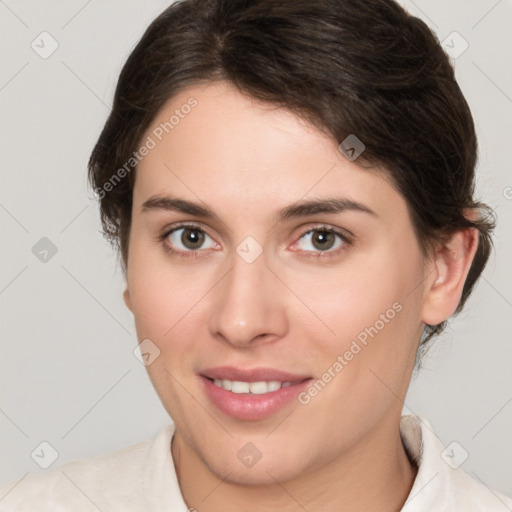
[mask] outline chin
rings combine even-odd
[[[274,486],[277,481],[281,483],[297,476],[291,468],[285,468],[276,466],[272,466],[269,468],[261,467],[257,469],[255,467],[245,470],[238,468],[220,474],[216,474],[227,482],[239,485],[254,486]]]
[[[277,481],[281,483],[300,476],[300,469],[295,465],[291,464],[288,459],[285,466],[282,459],[270,460],[263,461],[263,458],[251,467],[245,467],[235,455],[228,460],[217,461],[208,461],[203,458],[203,462],[207,465],[211,472],[224,481],[239,485],[258,486],[275,485]]]

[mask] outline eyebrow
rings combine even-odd
[[[278,211],[274,219],[275,224],[294,218],[298,218],[319,214],[336,214],[348,211],[352,211],[364,213],[377,217],[379,216],[372,210],[362,203],[341,197],[335,197],[296,202]],[[223,223],[214,211],[206,206],[187,200],[179,198],[167,196],[153,196],[144,202],[141,208],[142,213],[156,210],[175,211],[217,221]]]

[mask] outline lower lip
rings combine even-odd
[[[296,398],[298,394],[306,388],[312,379],[307,379],[301,382],[264,394],[259,394],[243,393],[239,394],[228,391],[214,384],[214,382],[200,374],[206,393],[209,398],[220,411],[227,415],[240,420],[253,421],[260,420],[269,416],[282,409]]]

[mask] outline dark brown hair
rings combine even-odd
[[[472,227],[479,231],[479,245],[456,312],[462,309],[489,257],[494,217],[491,209],[473,198],[477,147],[474,125],[468,105],[454,77],[454,71],[438,40],[424,22],[410,15],[393,0],[182,0],[173,4],[152,22],[124,65],[115,92],[112,110],[89,160],[89,180],[99,197],[104,235],[120,250],[124,272],[127,264],[135,167],[132,157],[150,124],[169,99],[188,86],[220,80],[228,81],[250,97],[286,108],[331,136],[339,143],[352,133],[365,144],[365,150],[356,161],[370,173],[372,166],[384,166],[398,191],[407,201],[417,236],[426,255],[433,246],[458,230]],[[422,344],[445,328],[444,323],[425,327]],[[465,213],[466,208],[477,210],[478,217],[471,221]]]

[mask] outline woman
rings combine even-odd
[[[449,316],[461,310],[489,258],[493,221],[488,206],[473,199],[476,140],[472,118],[447,57],[428,27],[390,0],[316,2],[187,0],[169,6],[150,26],[122,69],[110,115],[90,158],[90,181],[99,198],[105,233],[119,248],[126,277],[124,301],[134,316],[142,356],[155,389],[173,421],[150,443],[141,443],[98,458],[75,462],[2,490],[4,510],[54,510],[58,506],[71,510],[324,511],[511,510],[512,501],[450,465],[450,458],[426,419],[400,415],[412,372],[429,340],[442,331]]]

